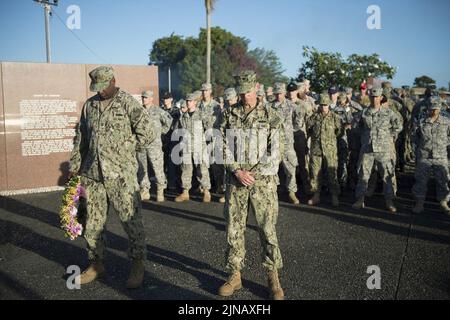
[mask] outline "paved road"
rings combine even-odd
[[[226,275],[223,270],[225,249],[225,224],[222,214],[222,205],[218,203],[202,204],[199,197],[188,203],[178,204],[171,201],[161,204],[152,202],[144,203],[144,222],[147,233],[147,250],[145,286],[132,292],[124,288],[129,266],[126,256],[127,239],[115,212],[110,213],[107,235],[109,251],[106,262],[107,276],[103,280],[84,286],[79,290],[67,290],[65,269],[71,265],[80,265],[83,269],[87,264],[83,238],[72,241],[63,238],[63,233],[59,228],[58,209],[61,193],[50,193],[0,198],[0,299],[222,299],[214,294]],[[343,198],[339,210],[332,208],[326,201],[318,207],[312,208],[305,205],[295,206],[281,200],[278,233],[285,265],[280,277],[288,299],[450,299],[450,218],[440,213],[436,203],[428,201],[426,213],[419,215],[411,215],[411,198],[408,192],[412,182],[411,176],[400,177],[399,213],[392,215],[383,210],[383,198],[379,193],[367,202],[368,208],[357,212],[351,208],[352,198],[350,194]],[[266,277],[261,266],[259,240],[255,225],[255,219],[251,216],[247,233],[247,253],[246,268],[243,272],[243,289],[232,299],[266,299]],[[379,266],[381,273],[381,290],[368,290],[366,283],[369,276],[366,268],[373,265]]]

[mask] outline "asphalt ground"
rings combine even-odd
[[[59,226],[60,192],[0,197],[0,299],[116,299],[195,300],[213,299],[230,300],[268,299],[266,274],[261,264],[261,249],[254,215],[250,214],[246,236],[246,267],[242,272],[244,288],[228,299],[216,295],[217,289],[228,276],[224,271],[226,246],[225,223],[223,216],[223,205],[216,201],[209,204],[201,204],[201,194],[194,195],[191,201],[183,203],[173,203],[174,194],[167,194],[168,201],[159,204],[153,201],[142,203],[147,247],[145,282],[142,288],[128,291],[125,287],[130,265],[126,255],[127,237],[115,212],[110,211],[106,233],[108,250],[105,263],[107,271],[105,278],[71,291],[66,286],[68,266],[76,265],[83,269],[88,265],[84,239],[67,240]],[[337,209],[330,205],[329,196],[324,194],[322,203],[316,207],[306,206],[307,197],[301,197],[301,206],[289,204],[284,194],[280,194],[280,211],[277,230],[284,263],[280,278],[287,299],[297,300],[322,299],[394,300],[399,299],[450,299],[450,217],[440,213],[438,204],[430,197],[423,214],[414,215],[411,210],[413,203],[410,189],[414,181],[410,174],[399,175],[398,213],[392,215],[384,210],[384,198],[379,192],[367,201],[365,210],[354,210],[350,207],[354,200],[352,192],[345,192],[341,198],[341,206]],[[378,266],[380,273],[380,289],[368,289],[367,282],[372,273],[368,273],[369,266]]]

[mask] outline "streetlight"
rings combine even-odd
[[[51,6],[57,6],[59,1],[60,0],[33,0],[36,2],[42,5],[44,9],[45,24],[46,42],[46,47],[47,63],[51,63],[51,55],[50,36],[50,23],[49,18],[51,14]]]

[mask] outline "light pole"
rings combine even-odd
[[[51,14],[51,6],[57,6],[58,4],[58,0],[46,1],[48,0],[33,0],[36,2],[42,5],[44,9],[45,24],[46,44],[46,51],[47,63],[51,63],[51,59],[50,28],[50,23],[49,19]]]

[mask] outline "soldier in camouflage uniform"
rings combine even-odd
[[[181,178],[183,191],[179,196],[175,198],[175,202],[182,202],[190,200],[189,191],[192,186],[192,176],[194,168],[195,174],[203,192],[203,202],[207,203],[211,201],[211,196],[209,191],[211,187],[208,168],[209,162],[205,137],[205,131],[212,126],[210,122],[212,118],[207,116],[197,108],[196,93],[187,95],[186,100],[187,110],[180,118],[178,130],[182,129],[181,133],[183,138],[182,145],[182,152],[183,154],[181,166],[182,175]]]
[[[329,185],[332,197],[332,205],[336,207],[340,205],[338,197],[340,193],[340,188],[337,175],[338,158],[337,151],[337,140],[342,134],[342,129],[341,122],[338,116],[329,109],[331,101],[327,93],[322,93],[319,100],[320,106],[319,111],[308,118],[306,125],[308,134],[311,138],[310,161],[310,178],[311,190],[314,194],[313,198],[308,201],[308,205],[316,205],[320,203],[320,196],[323,171],[326,170],[328,175]]]
[[[172,122],[169,130],[163,137],[162,142],[163,140],[164,161],[165,169],[164,171],[167,177],[169,190],[176,190],[179,185],[180,167],[173,162],[171,158],[172,151],[177,143],[171,139],[179,119],[181,115],[180,109],[174,105],[173,100],[172,94],[168,92],[162,93],[162,99],[163,103],[161,108],[171,116]]]
[[[345,89],[345,93],[347,97],[348,101],[348,104],[351,109],[351,113],[362,111],[363,107],[357,102],[353,100],[353,89],[349,87],[346,87]]]
[[[283,263],[276,233],[276,226],[278,215],[278,200],[277,193],[278,175],[277,175],[284,143],[283,139],[282,120],[275,110],[262,104],[257,104],[256,89],[256,74],[251,71],[241,73],[238,77],[238,92],[241,98],[240,102],[225,111],[221,125],[221,130],[224,140],[224,148],[227,186],[224,213],[227,223],[227,241],[229,246],[227,257],[227,268],[230,272],[230,277],[219,289],[218,294],[222,296],[231,296],[234,292],[242,287],[240,270],[244,267],[245,249],[245,241],[244,237],[249,209],[252,207],[258,224],[263,252],[263,265],[268,271],[269,290],[273,299],[281,300],[285,297],[278,278],[278,269],[282,269]],[[239,145],[234,142],[236,138]],[[239,135],[243,139],[237,139]]]
[[[146,147],[155,140],[156,134],[152,127],[150,118],[140,104],[133,96],[116,87],[113,68],[103,66],[95,69],[89,73],[91,80],[90,90],[98,93],[87,101],[83,107],[70,160],[70,176],[80,175],[82,184],[86,191],[86,203],[87,215],[84,236],[87,243],[90,266],[81,274],[80,283],[85,284],[93,281],[104,274],[105,270],[103,264],[105,247],[104,232],[109,206],[113,207],[118,213],[123,226],[130,240],[130,245],[128,254],[132,261],[130,276],[127,282],[127,288],[136,288],[141,286],[144,277],[145,237],[141,213],[141,204],[137,179],[138,164],[136,157],[136,149]]]
[[[338,138],[338,180],[340,184],[343,189],[347,186],[347,178],[348,180],[347,168],[349,157],[348,133],[351,129],[352,119],[352,109],[350,105],[350,101],[345,93],[341,93],[338,98],[338,103],[336,107],[333,111],[339,118],[341,122],[342,130],[342,134]]]
[[[151,143],[149,147],[138,151],[137,153],[137,157],[139,165],[138,176],[138,181],[140,185],[140,194],[142,200],[149,200],[151,184],[148,173],[149,173],[148,168],[150,164],[155,174],[157,189],[157,202],[164,202],[164,191],[167,186],[167,180],[164,171],[164,156],[162,142],[162,135],[166,134],[170,129],[172,124],[172,118],[168,112],[166,112],[158,106],[153,104],[154,94],[152,91],[146,91],[142,93],[142,103],[152,122],[153,130],[157,133],[157,138]]]
[[[265,96],[266,96],[265,98],[266,102],[273,103],[275,101],[275,97],[273,93],[273,87],[267,87],[265,91]]]
[[[292,82],[287,87],[289,101],[293,104],[294,108],[293,130],[294,132],[294,147],[298,162],[298,175],[303,186],[303,190],[306,194],[309,190],[309,182],[307,164],[307,158],[308,152],[307,139],[306,126],[307,110],[309,105],[306,101],[299,98],[299,90],[302,90],[305,98],[304,89],[305,91],[305,85],[303,84],[299,87],[298,83]]]
[[[360,89],[360,94],[358,97],[357,102],[363,107],[369,107],[370,105],[370,99],[368,95],[367,94],[367,85],[365,82],[361,84]]]
[[[441,105],[436,99],[430,101],[428,115],[419,119],[418,123],[415,126],[415,131],[413,139],[417,148],[417,163],[415,173],[415,184],[412,190],[416,200],[416,204],[413,210],[414,213],[421,213],[424,209],[424,203],[427,191],[427,184],[431,173],[434,174],[436,182],[436,195],[443,212],[450,215],[450,210],[448,203],[450,196],[448,183],[449,181],[449,174],[447,152],[447,147],[450,140],[450,120],[440,115]]]
[[[359,179],[356,192],[357,201],[352,208],[359,209],[364,207],[364,199],[367,189],[368,181],[371,175],[373,167],[376,166],[382,176],[385,187],[384,190],[387,209],[392,213],[396,213],[396,209],[393,203],[394,193],[392,182],[395,171],[392,161],[389,148],[385,147],[391,145],[401,130],[402,126],[398,118],[391,109],[382,107],[381,103],[382,99],[382,87],[376,87],[371,89],[371,107],[364,110],[361,117],[361,128],[362,132],[361,145],[362,143],[359,164]]]
[[[296,171],[298,164],[297,156],[294,147],[294,121],[296,122],[295,127],[297,128],[302,126],[302,121],[300,111],[294,107],[286,97],[286,85],[283,83],[275,83],[274,88],[274,92],[276,100],[272,103],[271,107],[278,112],[283,120],[283,125],[285,140],[284,153],[284,157],[282,161],[282,164],[286,178],[285,186],[289,194],[289,199],[291,203],[296,204],[300,203],[296,195],[297,190]]]

